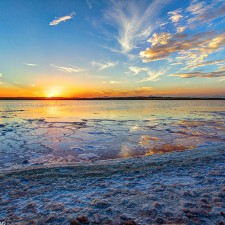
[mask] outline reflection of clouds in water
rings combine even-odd
[[[222,134],[221,131],[224,132],[225,132],[225,126],[224,121],[211,120],[201,121],[203,120],[197,121],[193,121],[188,120],[184,121],[179,121],[174,125],[180,127],[181,127],[181,129],[184,133],[185,134],[191,136],[202,136],[206,138],[220,138],[221,134]]]
[[[144,113],[138,115],[143,119],[130,119],[129,117],[115,120],[110,119],[110,109],[107,109],[107,119],[99,118],[95,118],[96,114],[91,113],[100,111],[96,109],[88,112],[86,105],[79,106],[83,102],[56,103],[54,101],[43,107],[44,102],[35,102],[37,109],[28,108],[24,107],[27,111],[21,111],[22,106],[10,110],[15,110],[9,116],[14,118],[0,117],[0,152],[1,156],[0,161],[0,167],[20,165],[22,160],[27,159],[29,163],[60,164],[72,164],[81,161],[93,160],[94,158],[103,159],[116,158],[120,157],[124,158],[143,155],[149,155],[174,151],[180,151],[197,147],[200,145],[209,145],[209,143],[225,142],[225,127],[224,114],[221,112],[211,114],[208,112],[204,118],[204,113],[197,112],[188,117],[186,115],[181,119],[179,114],[171,114],[166,117],[157,114],[147,117]],[[89,114],[93,116],[91,119],[81,119],[83,115]],[[0,110],[9,109],[0,106]],[[4,117],[8,112],[1,112]],[[61,104],[67,104],[66,107],[61,107]],[[103,109],[101,116],[105,113]],[[79,111],[79,117],[77,120],[77,116]],[[85,104],[90,104],[86,101]],[[78,109],[76,112],[76,105]]]
[[[153,146],[153,148],[155,147],[160,140],[160,138],[151,136],[142,135],[140,138],[139,144],[142,146]]]
[[[157,148],[150,149],[144,154],[147,156],[153,155],[156,154],[161,154],[170,152],[175,151],[181,151],[194,148],[193,146],[188,147],[181,144],[181,145],[164,144],[163,144],[162,146],[158,146]]]
[[[130,127],[130,132],[140,130],[142,128],[140,127],[139,126],[135,124],[134,126]]]
[[[134,146],[133,146],[129,143],[123,143],[121,147],[121,151],[119,152],[119,156],[122,158],[126,158],[134,156],[136,152],[134,150]]]

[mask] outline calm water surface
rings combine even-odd
[[[50,101],[0,101],[0,169],[18,168],[33,165],[64,164],[70,164],[85,161],[104,159],[121,158],[166,153],[172,151],[181,151],[194,148],[201,146],[210,146],[225,142],[225,101],[208,101],[210,100],[186,101],[141,100],[135,101]]]

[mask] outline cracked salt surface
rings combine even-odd
[[[216,147],[204,148],[173,153],[133,159],[123,159],[100,161],[73,166],[43,167],[21,170],[17,170],[0,174],[0,184],[1,188],[0,197],[0,221],[4,221],[8,224],[41,224],[68,225],[70,220],[83,215],[87,216],[91,224],[107,224],[118,225],[130,220],[135,221],[138,225],[155,224],[185,224],[189,225],[200,224],[223,224],[225,213],[225,204],[224,200],[225,194],[225,157],[224,144]]]
[[[225,142],[225,122],[224,117],[225,105],[225,101],[129,101],[18,101],[0,101],[0,170],[22,168],[38,165],[62,165],[75,164],[79,162],[107,159],[125,158],[166,153],[173,151],[181,151],[195,148],[199,146],[210,146]]]

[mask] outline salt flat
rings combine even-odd
[[[85,164],[81,163],[75,166],[64,166],[38,167],[1,173],[0,180],[1,190],[0,221],[5,221],[9,224],[68,224],[77,218],[86,218],[90,222],[81,224],[201,224],[222,224],[225,219],[225,146],[220,145],[209,149],[203,148],[165,154],[128,159],[123,159],[99,161]]]

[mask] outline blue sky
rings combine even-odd
[[[224,51],[225,39],[225,2],[221,0],[209,1],[187,0],[180,1],[176,0],[135,0],[112,0],[108,1],[92,0],[70,0],[66,1],[41,0],[37,1],[31,0],[0,0],[0,91],[0,96],[122,96],[145,95],[220,96],[225,96],[225,55]]]

